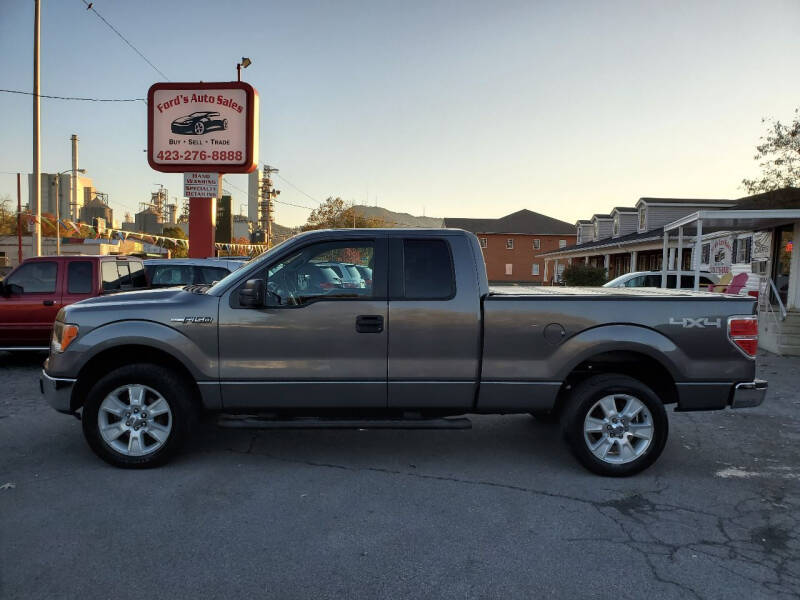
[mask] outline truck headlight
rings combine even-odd
[[[64,352],[72,342],[78,337],[79,329],[77,325],[71,324],[66,324],[57,320],[54,324],[51,346],[51,351],[58,353]]]

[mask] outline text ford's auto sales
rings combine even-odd
[[[241,114],[244,109],[242,105],[238,104],[236,100],[220,95],[215,96],[207,94],[193,94],[191,96],[178,94],[173,98],[163,103],[156,104],[160,113],[169,108],[188,103],[200,103],[217,104],[221,106],[229,107]]]

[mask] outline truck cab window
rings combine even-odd
[[[450,299],[455,293],[455,280],[451,254],[448,243],[443,240],[406,239],[403,243],[404,295],[405,299]]]
[[[267,305],[272,306],[299,306],[319,299],[368,298],[373,297],[373,279],[364,277],[365,268],[371,274],[374,267],[374,243],[370,241],[351,241],[314,244],[271,266],[267,273]]]
[[[88,294],[92,292],[92,277],[93,271],[91,262],[86,261],[74,261],[69,263],[68,267],[67,288],[69,294]]]
[[[23,265],[5,279],[5,284],[18,286],[23,289],[22,293],[52,293],[56,292],[57,263],[53,261],[35,261]]]

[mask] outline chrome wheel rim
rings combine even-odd
[[[204,125],[201,123],[195,123],[194,128],[194,130],[195,134],[199,135],[203,133],[204,131]]]
[[[164,445],[169,437],[172,425],[172,413],[168,403],[161,394],[152,388],[139,384],[129,384],[120,387],[109,393],[101,403],[98,413],[98,428],[103,441],[115,451],[126,456],[142,456],[154,453]]]
[[[588,448],[597,459],[610,464],[625,464],[640,458],[650,447],[654,433],[653,415],[641,400],[628,394],[610,394],[597,401],[587,413],[584,422],[584,438]]]

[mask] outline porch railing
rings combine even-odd
[[[759,312],[769,315],[774,321],[778,325],[787,318],[787,310],[781,298],[777,288],[773,280],[769,277],[765,277],[762,283],[762,289],[759,290]],[[777,301],[777,305],[773,304],[773,298]]]

